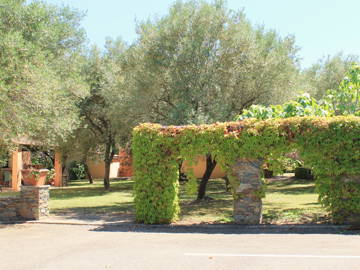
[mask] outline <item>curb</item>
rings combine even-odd
[[[291,224],[279,225],[268,224],[252,225],[221,224],[192,224],[188,225],[182,224],[149,224],[127,223],[115,223],[117,222],[105,223],[74,222],[60,221],[17,221],[15,222],[0,222],[0,225],[23,224],[59,225],[78,226],[107,227],[129,229],[134,230],[138,229],[142,230],[163,229],[171,231],[172,230],[192,230],[196,231],[201,230],[222,230],[226,231],[230,230],[235,231],[280,231],[292,231],[303,230],[316,231],[320,230],[331,231],[351,230],[352,226],[350,225],[314,224],[304,225]]]

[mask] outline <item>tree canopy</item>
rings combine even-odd
[[[227,9],[223,1],[216,1],[210,4],[204,1],[190,1],[186,2],[177,2],[170,8],[169,14],[159,19],[149,20],[138,25],[138,41],[129,49],[128,66],[133,68],[133,88],[144,105],[148,108],[148,120],[168,124],[180,125],[194,123],[204,123],[227,120],[254,103],[278,103],[293,95],[293,86],[296,79],[297,69],[297,50],[292,36],[280,37],[275,31],[252,25],[242,11],[237,12]]]
[[[0,116],[1,140],[5,142],[20,136],[26,136],[36,138],[44,144],[54,144],[65,139],[74,129],[78,123],[78,117],[75,102],[76,98],[86,95],[86,91],[79,75],[78,53],[83,45],[85,34],[79,23],[83,15],[75,10],[46,4],[38,1],[29,2],[17,0],[0,0],[0,62],[1,66],[0,75]]]
[[[250,118],[254,118],[262,120],[273,118],[285,118],[297,116],[326,116],[351,115],[360,116],[360,65],[354,64],[347,72],[345,76],[336,89],[330,90],[329,89],[323,99],[316,100],[307,93],[301,95],[295,99],[287,102],[281,105],[273,105],[269,106],[257,105],[252,105],[235,119],[240,120]]]
[[[354,63],[359,63],[360,61],[359,56],[353,55],[344,55],[343,53],[339,53],[333,56],[327,56],[319,60],[319,61],[303,71],[300,77],[300,85],[301,89],[310,93],[316,98],[319,99],[323,98],[328,90],[332,90],[337,89],[340,83],[343,79],[348,71]]]

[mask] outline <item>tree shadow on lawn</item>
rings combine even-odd
[[[84,197],[90,197],[106,195],[110,193],[119,192],[125,192],[132,193],[132,189],[133,183],[123,183],[123,184],[115,186],[113,185],[108,191],[106,190],[102,187],[97,186],[91,187],[77,187],[79,186],[73,187],[71,186],[63,188],[57,189],[51,189],[50,192],[50,198],[63,200],[64,199],[70,199]]]
[[[287,209],[274,208],[268,209],[263,213],[263,224],[295,224],[299,225],[314,224],[318,224],[320,223],[324,225],[331,224],[331,220],[328,214],[321,212],[313,212],[308,209],[289,208]]]
[[[281,181],[273,182],[268,183],[266,187],[266,192],[269,193],[279,193],[291,195],[311,194],[316,193],[315,188],[315,183],[308,180],[290,179],[289,180],[285,180]],[[299,185],[307,185],[305,186],[297,186]]]
[[[200,217],[210,216],[218,216],[221,220],[225,218],[228,219],[232,219],[233,205],[233,201],[232,197],[223,199],[216,199],[212,197],[210,198],[206,198],[200,201],[182,201],[180,204],[181,211],[180,214],[180,221],[186,220],[190,218],[195,220]],[[213,220],[214,222],[218,222],[220,220]]]
[[[309,187],[300,187],[282,188],[281,189],[275,188],[271,188],[271,187],[266,190],[268,192],[280,193],[290,195],[296,195],[307,194],[311,194],[315,193],[315,188],[311,186],[307,186]]]

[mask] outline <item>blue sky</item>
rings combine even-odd
[[[300,48],[299,55],[302,59],[302,66],[307,67],[322,57],[328,55],[333,55],[341,51],[345,54],[353,54],[360,55],[360,21],[359,17],[360,5],[360,0],[228,0],[227,4],[229,8],[237,10],[243,8],[250,21],[255,24],[262,24],[269,29],[275,29],[283,36],[290,34],[296,35],[296,43]],[[130,43],[136,38],[135,30],[136,20],[143,20],[155,16],[162,16],[166,14],[169,7],[174,0],[86,0],[44,0],[49,3],[69,5],[80,10],[87,11],[87,15],[83,21],[83,26],[86,30],[90,42],[102,46],[107,36],[113,38],[120,37]]]

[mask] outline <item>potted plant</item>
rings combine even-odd
[[[49,171],[50,170],[44,169],[34,169],[30,168],[32,169],[24,169],[22,170],[22,174],[23,182],[25,186],[41,186],[45,184],[47,175]]]
[[[48,185],[49,185],[53,186],[55,181],[55,169],[53,168],[51,169],[50,169],[46,177],[46,182],[44,182]]]

